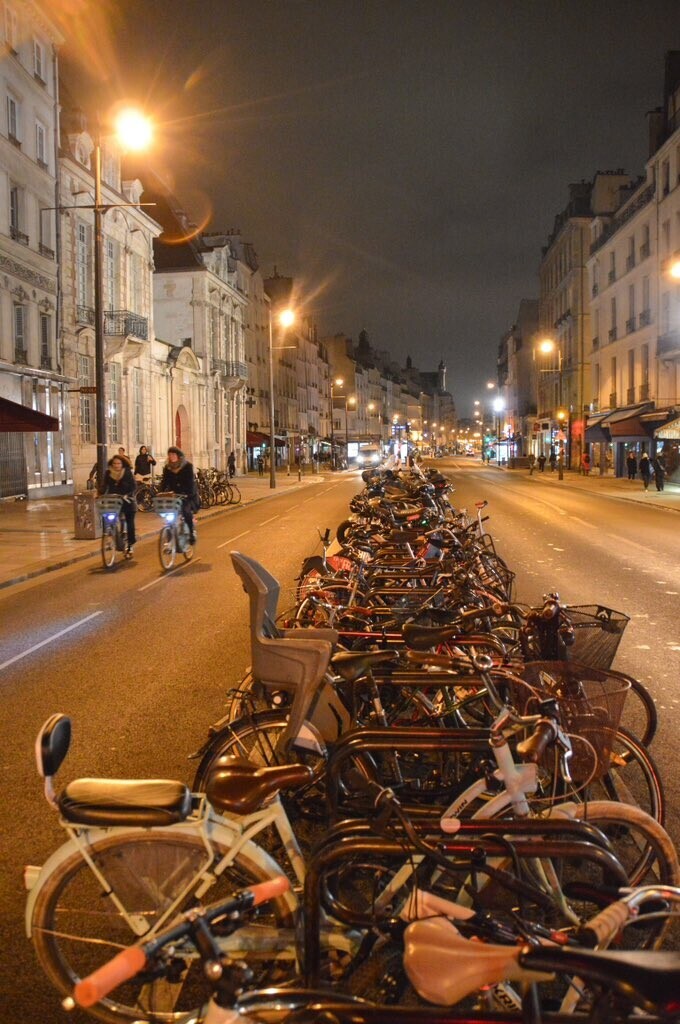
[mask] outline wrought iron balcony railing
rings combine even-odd
[[[39,250],[40,254],[49,259],[53,260],[55,257],[55,252],[50,248],[42,243],[39,243]]]
[[[636,319],[634,315],[627,319],[625,324],[626,334],[633,333],[636,329]]]
[[[649,383],[645,382],[639,386],[639,401],[641,402],[649,400],[650,394],[650,390]]]
[[[648,325],[652,322],[651,309],[645,309],[640,312],[639,317],[639,327],[641,328]]]
[[[28,355],[27,350],[21,347],[15,347],[14,354],[14,363],[21,365],[28,365]]]
[[[657,347],[657,355],[663,358],[667,358],[671,356],[680,356],[680,330],[670,331],[663,335],[659,336]]]
[[[616,340],[617,338],[617,327],[613,327],[609,330],[608,335],[608,339],[610,342]]]
[[[224,373],[227,377],[240,379],[244,381],[248,379],[248,372],[247,363],[240,361],[233,361],[227,360],[225,363],[225,368]]]
[[[10,229],[10,234],[13,239],[18,242],[24,245],[28,246],[29,242],[29,238],[28,235],[21,231],[15,226],[11,224]]]
[[[133,336],[144,341],[148,340],[148,318],[138,315],[126,310],[106,310],[104,314],[104,334],[110,336]]]
[[[614,409],[617,405],[617,392],[611,392],[609,396],[609,407]]]

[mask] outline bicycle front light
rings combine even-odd
[[[163,518],[165,519],[166,523],[170,524],[175,523],[176,515],[173,511],[168,513],[163,513]]]

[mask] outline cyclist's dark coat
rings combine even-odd
[[[122,496],[135,494],[137,486],[130,466],[125,466],[122,476],[117,480],[113,480],[108,469],[105,474],[103,486],[100,492],[102,494],[114,494]]]

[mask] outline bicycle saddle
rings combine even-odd
[[[397,659],[396,651],[384,651],[356,652],[340,652],[334,655],[331,660],[331,666],[345,681],[352,682],[367,674],[375,665],[384,663],[393,662]]]
[[[295,764],[259,768],[245,758],[225,756],[218,759],[207,780],[206,793],[209,802],[217,811],[243,815],[252,813],[260,808],[267,799],[282,790],[300,787],[311,781],[313,773],[307,765]]]
[[[62,815],[67,821],[78,824],[108,826],[164,826],[185,820],[191,812],[192,805],[191,790],[180,782],[169,780],[129,780],[83,778],[69,783],[58,799],[58,806]]]
[[[461,626],[444,626],[438,627],[422,626],[407,622],[403,627],[402,632],[405,645],[414,650],[428,650],[453,638],[461,636]]]

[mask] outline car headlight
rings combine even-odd
[[[363,455],[357,455],[356,459],[357,463],[362,464],[363,464],[364,460],[364,459]]]
[[[372,461],[375,465],[376,464],[380,461],[380,457],[377,453],[372,456]]]

